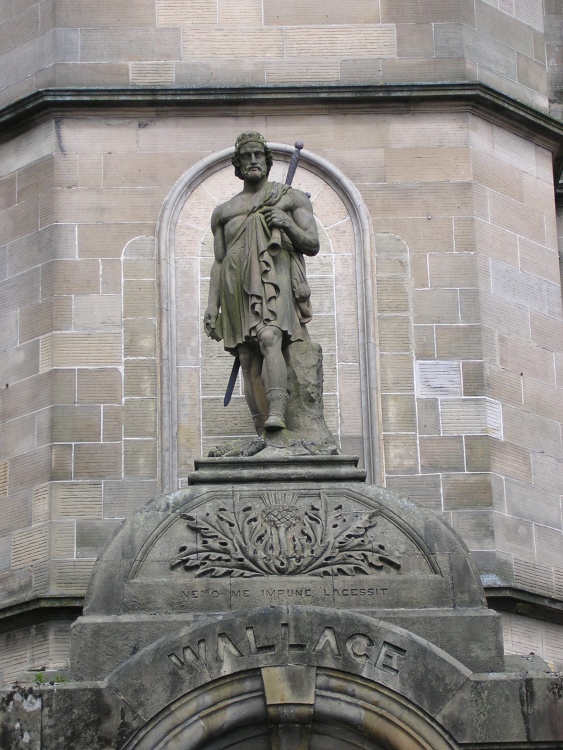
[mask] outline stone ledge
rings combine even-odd
[[[45,619],[50,616],[54,617],[70,613],[78,617],[81,613],[85,597],[59,596],[52,595],[40,598],[32,598],[0,608],[0,631],[10,629],[21,623],[33,622]],[[5,628],[3,621],[10,623]]]
[[[256,457],[246,458],[231,457],[211,458],[202,458],[195,461],[195,471],[188,475],[188,484],[224,484],[256,482],[281,482],[328,481],[364,482],[366,478],[366,470],[357,468],[358,456],[333,455],[305,456],[281,456],[277,458],[261,458],[259,453]]]
[[[563,162],[563,123],[547,114],[508,96],[491,87],[476,81],[439,83],[369,84],[343,85],[338,84],[320,85],[220,87],[153,87],[149,88],[127,87],[53,88],[34,92],[0,109],[0,124],[3,128],[5,138],[9,137],[9,128],[33,125],[35,118],[49,114],[57,116],[73,110],[81,112],[101,109],[119,111],[132,108],[168,109],[177,114],[189,107],[223,107],[227,104],[243,108],[247,104],[254,107],[258,104],[283,105],[283,112],[312,106],[324,108],[329,105],[369,106],[381,109],[403,105],[407,110],[417,104],[430,102],[468,107],[478,113],[498,116],[507,127],[530,134],[530,129],[540,138],[546,139],[556,151],[555,176],[559,176]]]
[[[527,617],[556,624],[563,625],[563,601],[524,590],[520,588],[506,587],[485,587],[485,593],[489,607],[498,611]]]

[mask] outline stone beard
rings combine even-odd
[[[305,194],[288,186],[267,181],[273,158],[264,138],[259,133],[243,133],[237,140],[232,161],[237,175],[244,183],[243,191],[215,209],[211,222],[214,239],[215,260],[211,272],[209,299],[204,321],[205,334],[218,341],[223,341],[224,348],[239,359],[244,374],[245,396],[258,435],[285,429],[288,379],[284,350],[291,343],[303,340],[306,335],[304,327],[311,319],[310,291],[306,279],[304,255],[313,256],[319,252],[319,241],[311,204]]]

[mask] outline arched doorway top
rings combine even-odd
[[[322,737],[338,736],[341,750],[358,746],[375,750],[453,750],[457,745],[434,718],[469,677],[471,672],[440,649],[407,631],[380,620],[355,613],[312,607],[273,607],[228,614],[191,625],[166,638],[162,638],[126,662],[108,678],[108,682],[148,720],[125,745],[123,750],[160,750],[180,746],[186,750],[236,747],[241,737],[257,742],[268,733],[283,731],[284,722],[305,725],[311,748],[324,747]]]

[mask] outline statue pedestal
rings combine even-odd
[[[195,471],[188,475],[189,486],[204,484],[255,483],[312,481],[335,482],[365,482],[366,472],[362,469],[357,468],[358,457],[341,455],[308,455],[298,456],[280,455],[282,451],[266,449],[254,457],[248,458],[238,457],[202,458],[195,461]]]
[[[97,563],[84,612],[74,627],[73,660],[75,674],[83,679],[101,679],[136,650],[150,644],[158,634],[162,636],[209,615],[217,616],[264,607],[322,607],[337,611],[355,611],[403,627],[449,653],[473,671],[502,668],[501,633],[497,615],[486,608],[481,585],[461,539],[433,513],[380,487],[368,486],[354,456],[304,456],[293,458],[261,458],[261,454],[253,458],[200,458],[185,490],[154,500],[124,525]],[[84,648],[85,643],[104,641],[112,630],[111,648]]]
[[[455,750],[466,745],[488,747],[506,737],[517,742],[544,735],[559,708],[547,675],[505,672],[499,616],[486,608],[482,587],[462,540],[433,513],[383,488],[366,485],[356,458],[344,456],[256,457],[252,458],[200,459],[186,489],[156,499],[125,522],[99,558],[93,573],[84,613],[73,626],[71,661],[74,681],[45,694],[40,731],[44,750],[73,746],[73,750],[91,750],[93,733],[115,750],[152,750],[157,747],[207,748],[326,749],[431,747],[435,750]],[[69,712],[82,733],[70,742],[64,732]],[[499,729],[497,706],[503,706],[503,723]],[[526,694],[528,703],[522,711],[518,696]],[[495,708],[484,716],[482,705]]]

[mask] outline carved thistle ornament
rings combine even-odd
[[[215,515],[208,513],[201,516],[189,513],[182,515],[198,541],[181,547],[177,556],[171,563],[172,568],[180,565],[197,576],[224,577],[251,577],[278,575],[345,576],[376,573],[385,569],[400,570],[401,564],[387,553],[384,545],[375,541],[373,531],[378,523],[379,511],[357,512],[346,512],[340,503],[330,508],[325,496],[321,493],[318,501],[299,507],[299,492],[268,491],[260,494],[261,508],[247,504],[234,512],[221,506]]]

